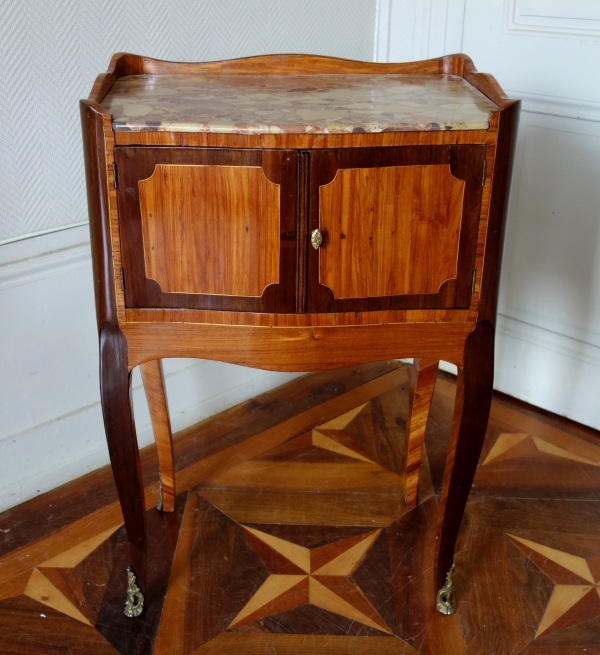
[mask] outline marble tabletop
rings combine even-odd
[[[447,75],[380,75],[358,74],[278,75],[181,75],[141,75],[121,77],[100,104],[113,115],[113,126],[116,131],[160,131],[254,134],[303,133],[322,134],[399,131],[488,129],[489,115],[497,106],[460,77]]]

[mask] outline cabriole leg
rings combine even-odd
[[[454,550],[461,522],[485,437],[491,404],[493,383],[494,332],[492,326],[478,325],[474,332],[469,335],[465,345],[464,366],[458,369],[457,389],[449,449],[445,468],[443,485],[440,497],[437,529],[435,578],[438,610],[445,614],[452,614],[456,607],[453,595]]]
[[[174,511],[175,501],[175,481],[173,443],[165,392],[164,379],[161,360],[153,360],[140,365],[141,372],[149,408],[157,448],[160,477],[160,491],[157,506],[159,510],[170,512]]]
[[[438,370],[439,360],[416,358],[410,370],[410,391],[408,411],[406,423],[404,458],[404,497],[407,506],[414,507],[417,503],[417,491],[419,474],[425,431]]]
[[[125,612],[127,616],[139,616],[143,607],[143,590],[146,584],[146,563],[147,547],[145,517],[144,490],[130,395],[131,383],[131,376],[128,370],[127,341],[117,324],[104,323],[100,331],[100,373],[101,399],[104,422],[112,468],[123,513],[130,553],[130,571],[122,571],[128,580],[128,600]]]

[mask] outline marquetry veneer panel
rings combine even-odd
[[[146,276],[157,281],[164,293],[214,294],[259,297],[268,285],[279,283],[279,186],[266,178],[261,167],[240,166],[170,165],[158,164],[151,178],[139,181],[139,188]]]
[[[331,288],[336,298],[350,298],[429,293],[437,293],[444,281],[456,278],[462,210],[465,183],[452,176],[448,164],[421,166],[396,166],[372,168],[355,168],[339,170],[331,183],[320,187],[320,225],[328,242],[320,252],[319,282]]]

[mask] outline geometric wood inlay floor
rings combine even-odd
[[[403,503],[402,452],[408,393],[407,371],[393,361],[306,376],[183,432],[176,440],[178,498],[173,515],[156,511],[156,456],[153,448],[142,451],[147,497],[150,556],[146,609],[138,620],[123,616],[127,551],[119,508],[109,470],[102,470],[0,515],[0,652],[8,654],[84,653],[141,655],[278,654],[497,654],[556,655],[600,653],[600,441],[596,432],[496,394],[481,460],[460,534],[456,556],[457,613],[447,617],[435,612],[432,576],[435,519],[452,414],[455,385],[451,376],[438,377],[426,434],[417,508],[409,509]]]

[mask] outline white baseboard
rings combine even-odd
[[[0,512],[109,463],[99,399],[97,333],[94,314],[92,278],[88,231],[84,226],[0,246],[0,367],[2,374],[0,384]],[[166,384],[173,431],[178,431],[288,381],[299,374],[275,373],[211,361],[178,359],[164,361]],[[149,414],[139,373],[134,371],[133,391],[134,411],[140,448],[153,442]]]
[[[4,482],[0,487],[0,511],[7,509],[107,464],[109,460],[104,433],[99,399],[98,402],[17,435],[10,435],[0,442],[0,479]],[[186,364],[167,373],[165,379],[171,414],[171,420],[174,433],[288,381],[299,374],[274,373],[201,360],[178,360],[166,363],[166,370],[179,363]],[[140,377],[136,374],[133,394],[137,435],[140,448],[150,445],[154,440],[149,414]],[[207,388],[214,389],[212,395],[201,395]]]
[[[509,90],[506,94],[510,97],[522,99],[522,111],[530,113],[574,119],[596,122],[600,122],[600,102],[598,102],[529,93],[524,91],[516,90]]]
[[[600,430],[600,415],[598,397],[600,386],[600,348],[598,344],[557,331],[557,324],[552,324],[551,329],[504,314],[499,314],[496,335],[494,389],[526,402]],[[440,369],[456,376],[457,370],[455,365],[441,361]]]
[[[600,386],[600,347],[596,344],[581,340],[566,334],[501,314],[498,318],[495,365],[495,388],[516,398],[600,430],[600,415],[598,397]]]

